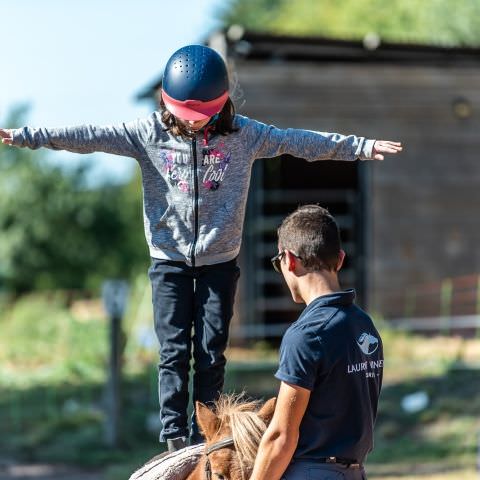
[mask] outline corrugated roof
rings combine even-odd
[[[272,35],[247,31],[240,38],[233,41],[228,41],[230,50],[246,58],[278,58],[288,60],[333,60],[341,62],[348,61],[364,61],[415,62],[440,62],[467,62],[480,65],[480,48],[466,47],[456,47],[441,45],[428,45],[409,43],[398,43],[384,42],[374,34],[369,34],[362,40],[347,40],[318,37]]]
[[[411,65],[416,64],[427,64],[447,67],[460,65],[480,67],[480,47],[462,47],[439,45],[429,45],[410,43],[398,43],[384,42],[373,34],[367,36],[362,40],[346,40],[321,37],[274,35],[265,33],[246,31],[231,37],[227,28],[224,33],[227,44],[229,56],[245,59],[280,61],[300,61],[352,63],[386,63]],[[158,79],[148,86],[136,96],[137,100],[141,100],[154,97],[154,92],[161,86],[162,74]]]

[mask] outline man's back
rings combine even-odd
[[[300,317],[286,332],[281,347],[279,368],[275,376],[284,382],[308,389],[311,393],[309,402],[300,426],[299,439],[294,458],[313,460],[335,457],[361,464],[373,446],[373,431],[382,379],[383,367],[383,350],[380,336],[369,316],[353,304],[355,294],[353,290],[319,296],[308,305]]]
[[[271,260],[276,271],[282,274],[294,302],[307,304],[301,316],[286,332],[282,341],[279,366],[276,377],[281,380],[274,415],[262,439],[250,480],[291,480],[339,478],[347,480],[364,480],[366,476],[363,462],[373,446],[373,431],[382,381],[383,365],[383,350],[380,336],[369,316],[353,304],[355,294],[353,290],[341,291],[338,274],[343,265],[346,255],[341,246],[340,232],[337,223],[327,210],[317,205],[305,205],[298,208],[284,219],[278,230],[278,252]]]

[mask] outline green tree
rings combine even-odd
[[[0,145],[0,284],[17,292],[47,288],[94,288],[106,277],[128,277],[140,268],[145,267],[148,255],[143,236],[140,189],[138,177],[126,185],[103,185],[92,189],[86,187],[86,175],[89,167],[84,166],[67,173],[47,162],[43,151],[37,152]],[[23,124],[26,110],[23,106],[12,113],[6,126]]]
[[[302,35],[313,35],[338,38],[358,39],[373,31],[383,39],[394,42],[412,42],[429,44],[468,45],[472,46],[480,44],[480,2],[475,0],[315,0],[232,0],[219,16],[226,25],[239,24],[250,30],[279,34]]]

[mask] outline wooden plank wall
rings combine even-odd
[[[367,208],[363,216],[368,233],[367,250],[367,288],[369,310],[389,316],[403,315],[405,307],[404,300],[406,292],[417,284],[478,272],[480,268],[480,67],[449,65],[424,66],[384,64],[356,64],[272,61],[251,61],[236,61],[235,74],[239,87],[235,93],[238,112],[281,127],[292,127],[357,134],[372,138],[401,140],[406,148],[402,155],[367,165]],[[466,99],[471,108],[471,117],[460,118],[454,114],[454,101],[460,98]]]

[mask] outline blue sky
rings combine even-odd
[[[16,1],[0,0],[0,40],[2,47],[2,65],[0,79],[0,121],[2,126],[10,110],[17,104],[26,103],[31,107],[27,122],[31,126],[41,127],[71,125],[87,123],[106,124],[130,120],[148,114],[153,106],[149,104],[136,102],[135,95],[151,82],[157,79],[170,55],[184,44],[200,42],[219,25],[217,19],[218,8],[226,4],[227,0],[81,0],[28,0]],[[135,161],[104,154],[82,156],[61,152],[48,152],[48,159],[64,165],[86,160],[95,164],[94,178],[126,179],[135,167]]]

